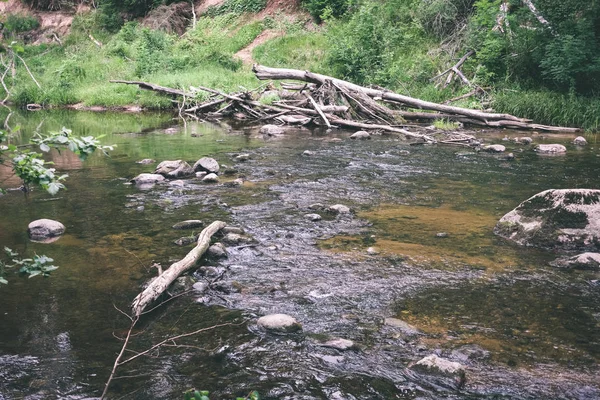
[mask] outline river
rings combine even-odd
[[[500,217],[534,194],[550,188],[599,188],[600,147],[594,136],[587,136],[590,145],[579,149],[570,144],[574,136],[531,134],[535,143],[562,143],[569,149],[565,156],[541,157],[528,146],[501,139],[527,135],[522,132],[478,131],[476,136],[507,146],[516,159],[449,146],[415,146],[395,136],[376,136],[367,141],[349,140],[349,131],[294,130],[279,138],[261,138],[256,127],[234,123],[178,122],[169,114],[124,114],[47,111],[13,115],[8,124],[22,126],[14,141],[25,141],[37,129],[48,132],[66,126],[76,134],[102,136],[102,143],[118,145],[109,157],[96,154],[84,163],[68,152],[49,154],[57,169],[68,173],[67,190],[53,196],[36,189],[27,196],[15,189],[0,197],[0,243],[24,255],[47,254],[60,267],[48,278],[27,278],[8,272],[9,285],[0,286],[0,399],[81,399],[99,397],[130,322],[121,312],[155,273],[154,262],[166,267],[190,251],[172,242],[195,231],[176,231],[170,227],[181,220],[200,219],[207,224],[217,219],[242,228],[257,241],[251,246],[230,246],[228,259],[202,261],[213,268],[194,273],[193,279],[215,281],[207,294],[180,296],[144,317],[135,329],[131,351],[143,351],[164,338],[219,324],[231,324],[164,347],[121,367],[109,393],[111,399],[182,399],[184,390],[194,387],[211,392],[211,399],[232,399],[257,389],[263,399],[600,399],[600,277],[597,271],[562,271],[548,265],[559,254],[516,246],[492,235],[492,228]],[[137,173],[152,172],[156,164],[136,164],[141,159],[194,161],[207,155],[227,166],[219,184],[204,184],[195,178],[142,190],[128,183]],[[456,391],[443,378],[414,372],[409,366],[432,353],[467,366],[466,386]],[[301,334],[270,335],[256,326],[256,317],[272,313],[290,313],[304,326]],[[38,218],[54,218],[67,226],[65,235],[51,244],[32,243],[27,236],[27,223]],[[336,216],[322,212],[323,220],[315,222],[304,217],[317,205],[347,204],[353,214]],[[325,340],[339,337],[355,341],[359,349],[344,352],[320,346]],[[0,169],[0,185],[7,188],[20,186],[7,169]],[[408,323],[409,328],[384,323],[390,316]],[[242,187],[227,184],[238,177],[244,180]],[[244,163],[234,158],[243,152],[250,156]]]

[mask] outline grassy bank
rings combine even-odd
[[[392,0],[388,2],[365,1],[351,13],[341,14],[339,19],[328,18],[319,26],[304,15],[281,22],[282,16],[259,18],[254,14],[244,14],[226,7],[221,10],[214,9],[201,18],[182,35],[171,35],[161,31],[148,29],[134,22],[127,23],[114,34],[106,31],[99,12],[78,15],[74,21],[71,33],[61,44],[26,46],[23,57],[42,87],[37,87],[23,67],[17,69],[11,101],[20,106],[31,103],[53,106],[82,103],[87,106],[115,107],[133,105],[156,109],[168,109],[174,107],[170,99],[130,86],[107,83],[112,79],[141,80],[171,87],[186,89],[190,86],[201,85],[228,92],[254,88],[262,84],[253,75],[249,64],[244,64],[234,54],[250,44],[265,30],[278,31],[277,37],[259,45],[252,52],[253,61],[269,66],[304,69],[331,75],[365,85],[376,84],[400,93],[430,101],[441,102],[468,92],[472,89],[456,80],[443,89],[430,79],[457,61],[469,43],[466,38],[458,38],[451,52],[447,39],[429,28],[415,1]],[[490,106],[495,110],[533,119],[536,123],[582,127],[589,131],[600,131],[600,101],[592,92],[585,95],[549,90],[536,85],[522,86],[516,80],[506,79],[498,81],[499,72],[493,72],[483,59],[489,53],[485,53],[479,58],[471,57],[462,68],[473,84],[489,87],[485,96],[468,98],[453,104],[471,108],[486,108]],[[103,44],[100,48],[89,39],[90,33]]]

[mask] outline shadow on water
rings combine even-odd
[[[523,200],[547,188],[596,187],[600,164],[596,143],[578,151],[567,143],[573,138],[533,136],[536,142],[556,141],[567,144],[570,152],[564,157],[540,157],[527,146],[504,141],[516,160],[449,147],[412,146],[396,137],[384,136],[361,142],[348,139],[349,133],[298,130],[277,138],[262,138],[253,127],[192,122],[178,127],[169,115],[94,114],[67,112],[45,112],[11,117],[23,127],[16,140],[25,140],[35,129],[54,130],[64,125],[82,134],[105,135],[103,143],[118,145],[109,158],[96,155],[84,163],[66,153],[49,154],[59,168],[69,173],[68,190],[54,198],[37,190],[26,199],[17,190],[0,197],[0,243],[26,255],[47,254],[61,267],[49,279],[27,279],[10,274],[10,284],[0,289],[0,399],[84,398],[100,394],[130,322],[114,308],[126,309],[144,282],[155,274],[153,262],[166,266],[184,256],[189,249],[172,244],[176,239],[199,232],[171,230],[173,224],[185,219],[222,220],[241,227],[257,241],[249,246],[228,246],[228,259],[204,259],[194,279],[213,283],[206,294],[182,296],[148,315],[136,329],[131,351],[142,351],[165,338],[222,323],[232,324],[172,344],[122,367],[110,391],[117,398],[182,398],[181,392],[193,386],[211,391],[214,399],[229,399],[257,389],[265,399],[546,399],[563,398],[591,399],[600,397],[598,381],[600,303],[596,272],[564,272],[546,266],[557,254],[510,245],[490,233],[496,221]],[[192,178],[142,191],[126,182],[137,174],[152,171],[156,164],[135,164],[139,159],[182,159],[192,162],[203,156],[213,156],[230,172],[211,186]],[[467,365],[467,385],[459,393],[443,379],[416,373],[407,367],[433,353]],[[50,245],[31,243],[26,236],[27,223],[38,218],[58,219],[68,227],[65,236]],[[292,314],[303,324],[303,334],[271,335],[256,327],[255,317],[276,312]],[[321,346],[325,340],[338,337],[354,340],[359,349],[345,352]],[[353,214],[333,215],[314,205],[342,203],[352,208]],[[499,142],[507,132],[479,132],[490,141]],[[2,185],[17,186],[7,170],[0,170]],[[317,222],[307,219],[306,214],[318,212],[324,219]],[[228,185],[234,178],[244,178],[243,186]],[[385,322],[389,316],[405,321],[396,325]],[[234,157],[247,152],[250,159],[242,163]]]

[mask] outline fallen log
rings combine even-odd
[[[428,143],[436,143],[437,141],[429,135],[420,134],[411,132],[401,128],[394,127],[389,125],[385,125],[364,123],[348,120],[337,118],[334,117],[331,121],[335,124],[342,126],[361,129],[380,130],[396,133],[402,134],[408,137],[421,139]]]
[[[452,114],[461,115],[484,121],[497,120],[512,120],[522,122],[527,122],[527,120],[507,114],[491,113],[434,103],[378,89],[367,88],[345,81],[335,78],[319,74],[299,70],[279,68],[272,68],[255,64],[252,69],[259,80],[266,80],[270,79],[277,80],[289,79],[303,81],[311,83],[323,84],[327,81],[331,81],[336,86],[345,88],[346,90],[362,92],[371,97],[375,97],[400,103],[413,108],[432,110]]]
[[[110,80],[109,83],[119,83],[131,85],[136,85],[142,89],[149,90],[173,96],[184,97],[194,97],[194,93],[189,93],[181,90],[165,87],[145,82],[139,81],[112,80]]]
[[[213,235],[226,226],[225,222],[215,221],[203,230],[198,237],[197,244],[183,259],[173,264],[150,283],[134,300],[132,304],[132,309],[134,317],[139,317],[147,306],[156,300],[179,276],[193,267],[208,248]]]

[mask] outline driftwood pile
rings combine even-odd
[[[431,121],[441,119],[477,126],[562,132],[578,132],[577,128],[558,127],[535,124],[530,120],[506,114],[493,113],[430,102],[398,94],[382,88],[363,87],[346,81],[323,75],[300,70],[276,68],[254,65],[253,70],[259,80],[298,81],[303,83],[281,83],[281,90],[273,90],[273,85],[269,84],[258,90],[229,94],[205,87],[191,87],[188,91],[164,87],[140,81],[110,81],[115,83],[132,84],[173,97],[179,105],[180,115],[195,118],[200,114],[207,117],[235,116],[265,122],[271,121],[280,124],[317,124],[328,128],[337,127],[386,131],[429,142],[438,142],[429,134],[406,131],[407,121]],[[209,92],[208,100],[200,102],[196,101],[198,92]],[[452,141],[470,141],[471,136],[458,137],[454,134]]]

